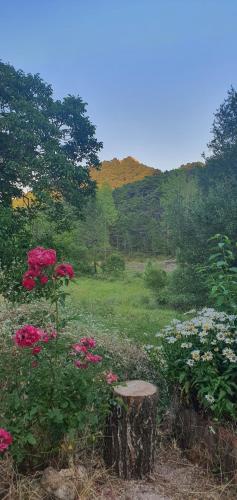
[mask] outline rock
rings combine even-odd
[[[75,472],[78,479],[81,483],[85,483],[88,479],[88,473],[86,468],[82,465],[77,465],[75,468]]]
[[[41,485],[46,492],[54,498],[60,500],[74,500],[78,498],[79,489],[81,489],[88,476],[85,467],[80,465],[75,468],[56,470],[52,467],[48,467],[43,473],[41,480]]]

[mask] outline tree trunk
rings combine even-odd
[[[118,399],[108,419],[104,453],[105,461],[109,467],[113,467],[120,477],[126,479],[141,478],[152,472],[154,464],[154,457],[156,437],[156,425],[157,389],[155,385],[142,381],[136,380],[128,381],[123,385],[114,387],[114,396]]]

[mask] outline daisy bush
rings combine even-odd
[[[93,337],[80,337],[76,339],[73,333],[65,329],[60,318],[60,305],[65,296],[65,287],[74,276],[73,267],[68,263],[58,263],[55,250],[38,247],[29,251],[27,257],[28,268],[22,278],[22,285],[29,294],[34,294],[38,288],[47,288],[47,297],[50,304],[49,322],[42,324],[23,323],[14,327],[9,319],[1,341],[0,378],[1,382],[0,401],[0,457],[6,453],[11,453],[17,462],[32,466],[46,465],[52,457],[58,456],[66,439],[70,450],[87,435],[89,442],[93,442],[102,434],[106,415],[109,410],[111,385],[117,381],[117,375],[111,372],[104,361],[104,356]]]
[[[164,375],[171,389],[178,387],[182,398],[187,404],[194,405],[197,409],[206,411],[218,419],[236,419],[237,415],[237,316],[217,311],[211,308],[204,308],[193,318],[186,321],[173,320],[170,325],[156,335],[159,341],[159,346],[148,345],[146,350],[160,372]]]

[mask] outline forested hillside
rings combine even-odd
[[[160,173],[160,171],[151,167],[145,165],[141,163],[137,160],[131,156],[129,156],[121,160],[114,158],[110,161],[104,161],[102,162],[100,170],[91,169],[91,175],[92,179],[96,181],[99,186],[105,184],[109,184],[113,188],[117,188],[126,184],[138,181],[148,176],[152,176],[156,174]]]
[[[200,162],[194,162],[183,165],[178,169],[162,173],[156,176],[146,178],[140,181],[118,188],[113,191],[113,195],[118,213],[118,219],[113,231],[112,238],[113,244],[120,250],[129,253],[138,252],[152,255],[164,253],[174,255],[176,251],[172,244],[173,234],[175,227],[174,217],[178,217],[179,210],[182,219],[182,210],[181,206],[184,201],[192,201],[192,194],[195,190],[195,184],[200,176],[204,164]],[[176,198],[176,206],[172,206],[175,202]]]

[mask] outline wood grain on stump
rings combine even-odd
[[[126,479],[137,478],[141,478],[152,472],[154,464],[154,458],[156,435],[156,416],[157,398],[158,394],[156,386],[147,382],[136,380],[125,382],[125,384],[114,387],[114,395],[117,399],[117,403],[111,412],[108,421],[105,443],[105,461],[108,466],[113,467],[120,477]]]

